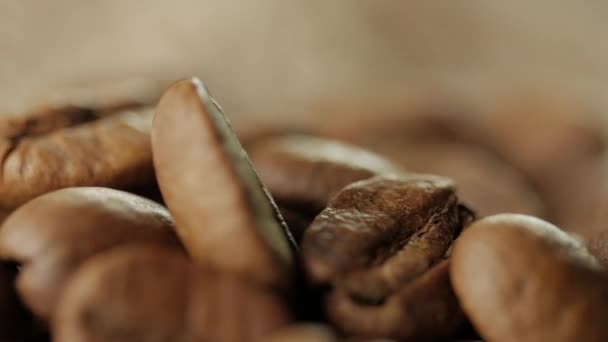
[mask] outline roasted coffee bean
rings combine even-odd
[[[221,271],[234,272],[264,283],[284,287],[291,281],[293,270],[293,243],[270,195],[263,186],[225,116],[198,79],[179,81],[168,89],[162,97],[156,111],[152,133],[152,143],[156,173],[163,196],[175,220],[177,232],[191,255],[198,264],[211,266]]]
[[[338,299],[330,300],[327,307],[333,322],[345,331],[369,337],[384,337],[405,338],[433,332],[420,332],[419,327],[436,325],[434,330],[438,337],[453,332],[452,317],[458,317],[457,310],[444,315],[441,311],[433,315],[433,310],[420,311],[420,315],[411,319],[412,324],[408,325],[398,318],[410,315],[408,307],[414,299],[399,300],[391,298],[427,274],[433,265],[441,260],[465,222],[469,222],[471,212],[459,204],[454,186],[450,180],[436,176],[414,174],[401,176],[380,176],[354,183],[341,190],[329,203],[328,207],[319,214],[305,233],[301,249],[303,262],[309,278],[316,284],[331,284]],[[377,314],[378,320],[383,320],[383,307],[389,303],[390,319],[379,329],[369,325],[357,323],[361,320],[370,320]],[[350,316],[341,308],[348,307],[348,299],[368,307],[368,315]],[[456,307],[447,302],[430,307],[451,309]],[[447,297],[438,297],[438,301],[447,301]],[[401,307],[397,302],[407,304]]]
[[[264,340],[270,342],[337,342],[339,340],[335,333],[330,328],[320,324],[304,323],[300,323],[287,326],[276,331],[265,337]]]
[[[485,149],[466,144],[449,142],[450,143],[432,142],[432,143],[384,146],[378,147],[380,151],[405,168],[414,172],[437,174],[451,178],[457,184],[459,199],[473,207],[480,217],[506,212],[528,214],[546,218],[547,210],[544,202],[523,174],[496,156]]]
[[[337,286],[345,288],[352,294],[365,300],[376,301],[383,299],[406,283],[414,279],[426,271],[443,256],[462,227],[462,208],[458,202],[453,183],[449,179],[427,175],[409,175],[405,176],[380,176],[352,184],[341,191],[330,202],[327,208],[317,216],[305,234],[302,246],[302,257],[309,276],[316,283],[333,283]]]
[[[262,180],[278,203],[285,204],[315,215],[326,206],[329,199],[348,184],[377,175],[391,173],[400,173],[399,168],[386,159],[362,148],[332,140],[317,137],[302,135],[282,135],[259,140],[248,148],[252,161]]]
[[[56,318],[53,322],[54,341],[84,342],[107,341],[119,342],[144,341],[255,341],[290,322],[290,315],[279,295],[270,290],[251,283],[233,275],[201,270],[177,250],[150,245],[142,245],[115,249],[98,255],[86,262],[71,279],[61,297]]]
[[[327,309],[332,322],[347,334],[369,338],[388,337],[401,340],[424,341],[446,340],[452,337],[461,330],[466,321],[465,317],[454,294],[449,280],[448,263],[447,259],[434,266],[419,277],[404,285],[392,295],[383,302],[377,305],[363,302],[350,294],[339,289],[332,293],[327,304]]]
[[[149,138],[152,110],[146,107],[138,107],[105,113],[101,110],[85,108],[68,107],[59,109],[47,108],[22,115],[0,119],[0,166],[1,170],[0,185],[0,208],[14,208],[37,196],[56,189],[75,186],[100,186],[122,188],[148,183],[153,177],[152,159]]]
[[[104,250],[125,244],[143,241],[151,241],[179,246],[168,211],[160,205],[140,197],[120,191],[105,188],[84,187],[64,189],[49,193],[32,200],[19,208],[7,218],[0,230],[0,256],[5,259],[13,260],[22,265],[17,280],[18,291],[25,304],[39,317],[43,319],[50,318],[58,296],[70,274],[85,260],[91,256]]]
[[[605,321],[608,310],[608,278],[582,244],[551,224],[531,216],[511,214],[502,214],[485,218],[476,222],[466,229],[456,242],[452,255],[451,277],[455,291],[466,313],[483,338],[492,341],[608,341],[608,326]]]

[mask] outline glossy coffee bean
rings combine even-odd
[[[180,247],[174,232],[171,218],[166,208],[146,199],[120,191],[106,188],[84,187],[63,189],[43,195],[20,207],[7,218],[0,230],[0,254],[2,258],[12,260],[22,265],[17,278],[17,289],[25,304],[40,318],[47,319],[51,316],[66,280],[79,265],[94,254],[121,245],[137,242],[152,241]]]
[[[292,280],[294,260],[292,239],[278,212],[273,200],[262,184],[224,114],[198,79],[179,81],[166,91],[157,107],[152,132],[152,141],[155,167],[159,185],[166,203],[175,219],[177,233],[195,262],[201,265],[213,267],[221,271],[237,273],[263,283],[286,288]]]
[[[289,323],[290,317],[281,296],[266,288],[251,283],[234,275],[202,270],[190,261],[179,250],[150,244],[119,248],[98,255],[86,262],[71,279],[61,297],[56,317],[53,322],[53,341],[87,342],[104,341],[255,341]]]
[[[466,229],[456,242],[452,254],[451,278],[457,295],[465,312],[483,338],[492,341],[604,341],[608,339],[608,327],[605,323],[605,318],[608,313],[608,278],[597,262],[588,252],[582,243],[545,221],[527,215],[501,214],[479,220]]]

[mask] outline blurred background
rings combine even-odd
[[[397,110],[420,98],[435,101],[453,99],[475,106],[491,105],[500,97],[523,94],[580,101],[600,112],[607,107],[608,49],[605,37],[608,24],[605,19],[606,2],[597,0],[567,1],[523,1],[493,2],[476,0],[463,2],[417,1],[310,0],[300,2],[276,0],[155,1],[110,1],[86,2],[74,0],[35,1],[31,0],[8,0],[0,2],[0,112],[16,112],[66,88],[98,82],[157,80],[163,85],[175,79],[195,75],[203,79],[231,116],[245,118],[308,121],[339,114],[375,114]]]

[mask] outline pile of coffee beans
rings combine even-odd
[[[351,122],[345,117],[304,131],[300,128],[248,129],[249,135],[235,131],[215,100],[197,78],[172,84],[156,104],[109,100],[92,106],[45,107],[0,119],[0,207],[3,221],[0,231],[0,341],[116,342],[207,341],[608,341],[608,195],[603,170],[605,147],[604,135],[580,116],[559,115],[559,111],[530,105],[483,117],[450,116],[439,113]]]

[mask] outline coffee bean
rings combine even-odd
[[[273,201],[258,177],[225,116],[198,79],[179,81],[166,91],[157,107],[152,134],[152,141],[156,173],[163,196],[175,220],[177,232],[194,260],[201,265],[208,265],[227,272],[234,272],[268,284],[286,287],[293,275],[292,241]]]
[[[341,191],[315,219],[303,238],[302,249],[303,260],[307,271],[312,280],[318,283],[332,282],[338,286],[345,287],[354,295],[366,300],[375,301],[381,300],[401,286],[422,274],[442,257],[462,227],[459,205],[452,182],[445,178],[423,175],[412,175],[398,177],[380,176],[352,184]]]
[[[152,241],[180,246],[174,234],[172,221],[166,209],[146,199],[117,190],[89,187],[63,189],[41,196],[20,207],[7,218],[0,231],[0,256],[5,259],[13,260],[22,265],[17,278],[18,291],[25,304],[40,318],[49,319],[56,304],[57,298],[69,276],[84,260],[101,251],[121,245],[143,241]]]
[[[15,117],[3,118],[0,122],[0,166],[2,173],[0,180],[0,208],[14,208],[37,196],[56,189],[75,186],[98,186],[122,188],[148,183],[153,178],[152,159],[149,138],[149,132],[152,115],[151,108],[139,107],[105,113],[101,110],[85,108],[67,107],[58,109],[48,108]]]
[[[603,341],[608,340],[608,327],[605,323],[605,318],[608,313],[608,278],[582,244],[554,226],[542,220],[524,215],[502,214],[488,217],[476,222],[466,229],[456,242],[453,250],[451,276],[455,291],[466,313],[483,338],[493,341]]]
[[[275,136],[259,141],[248,148],[252,161],[262,180],[279,203],[285,204],[301,208],[309,208],[310,212],[317,213],[326,206],[329,199],[348,184],[380,174],[400,172],[399,168],[386,159],[362,148],[332,140],[312,136],[300,135]]]
[[[251,283],[234,275],[202,270],[196,266],[177,250],[153,245],[140,245],[115,249],[98,255],[86,262],[71,279],[61,297],[56,318],[53,322],[54,342],[136,341],[254,341],[289,323],[290,315],[286,309],[281,296],[266,288]]]
[[[400,291],[429,271],[432,266],[441,260],[471,213],[459,205],[452,182],[445,178],[426,175],[405,175],[401,176],[380,176],[354,183],[346,187],[333,198],[305,233],[302,245],[302,259],[310,279],[316,284],[331,284],[339,295],[359,302],[364,306],[382,306]],[[404,338],[421,333],[416,325],[406,327],[397,319],[389,321],[387,325],[397,325],[390,328],[377,329],[370,325],[362,325],[339,309],[335,309],[334,323],[346,331],[376,337],[389,337]],[[407,306],[391,304],[392,310],[405,310],[391,315],[406,315]],[[414,318],[432,325],[433,315]],[[383,310],[376,307],[377,311],[370,309],[368,319]],[[330,300],[328,311],[334,311]],[[437,336],[445,333],[438,329]],[[445,329],[451,332],[451,326]]]
[[[453,292],[449,279],[448,261],[442,261],[417,278],[404,285],[382,303],[375,305],[362,302],[348,293],[340,290],[335,291],[330,295],[327,307],[331,320],[343,331],[348,334],[374,339],[381,337],[416,341],[445,340],[455,336],[464,326],[466,319]]]

